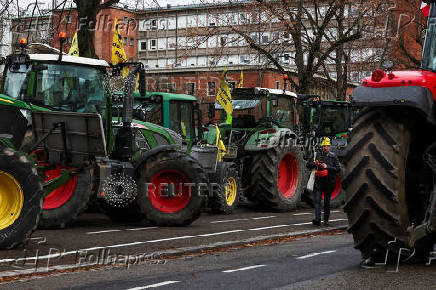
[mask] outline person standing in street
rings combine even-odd
[[[331,142],[329,138],[325,137],[322,142],[321,147],[321,151],[318,155],[315,161],[311,161],[306,164],[309,169],[316,169],[315,178],[315,183],[313,188],[315,212],[315,219],[313,219],[312,223],[317,226],[321,226],[321,214],[322,196],[324,193],[324,225],[329,226],[330,208],[330,202],[331,196],[336,184],[336,176],[340,171],[340,164],[336,155],[331,152]]]

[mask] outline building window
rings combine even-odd
[[[66,39],[66,43],[69,44],[73,43],[72,42],[71,36],[70,38],[69,35]]]
[[[276,89],[280,89],[280,82],[278,81],[276,81]]]
[[[233,89],[236,87],[236,82],[234,81],[229,81],[231,82],[227,82],[229,83],[229,86],[232,90]]]
[[[269,42],[269,38],[268,35],[262,35],[261,39],[262,43],[263,44],[267,44]]]
[[[157,48],[157,39],[150,39],[149,46],[149,50],[156,50]]]
[[[139,50],[141,51],[145,51],[147,48],[147,42],[145,41],[140,41],[140,46]]]
[[[130,45],[133,46],[134,44],[134,38],[130,38]]]
[[[187,83],[186,86],[187,94],[192,95],[196,94],[195,93],[195,83]]]
[[[226,46],[227,41],[227,37],[223,36],[224,37],[220,37],[220,46],[222,47]]]
[[[126,45],[127,45],[127,37],[123,37],[123,44]]]
[[[128,19],[128,17],[126,16],[124,16],[123,19],[124,24],[127,25]]]
[[[69,14],[67,17],[66,15],[66,22],[68,23],[72,23],[72,18]]]
[[[208,96],[215,96],[216,94],[216,86],[215,82],[208,82]]]
[[[156,30],[158,27],[158,23],[156,19],[153,19],[149,22],[151,22],[151,28],[152,30]]]

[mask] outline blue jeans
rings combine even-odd
[[[315,219],[319,221],[321,221],[321,216],[322,196],[322,191],[319,187],[315,186],[314,191],[314,197],[315,215]],[[325,192],[324,195],[324,221],[328,221],[329,220],[330,212],[330,205],[331,193],[326,194]]]

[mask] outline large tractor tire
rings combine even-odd
[[[205,197],[208,191],[208,179],[204,170],[198,161],[192,157],[182,152],[176,151],[164,151],[156,154],[147,159],[138,169],[137,175],[138,193],[137,201],[142,213],[148,221],[159,226],[187,226],[200,217],[199,216],[204,204]],[[163,186],[166,184],[171,186]]]
[[[338,208],[342,206],[345,202],[346,198],[346,194],[344,189],[343,188],[342,183],[342,179],[345,175],[345,170],[341,165],[341,173],[336,175],[336,181],[335,188],[332,193],[331,196],[330,208]],[[312,207],[314,207],[314,197],[313,193],[305,192],[303,198],[302,198],[306,204]],[[322,198],[324,199],[324,195]]]
[[[46,195],[43,207],[43,210],[39,227],[46,229],[55,229],[64,228],[69,224],[78,218],[81,213],[86,210],[92,191],[92,177],[91,170],[87,169],[84,169],[73,175],[73,178],[52,192]],[[48,181],[61,175],[62,167],[58,166],[55,168],[45,172],[46,177],[44,181]]]
[[[30,238],[32,232],[36,229],[42,208],[43,198],[42,186],[35,169],[25,156],[21,156],[12,149],[0,146],[0,249],[9,249],[22,244]]]
[[[303,157],[303,153],[300,148],[292,146],[279,146],[269,150],[258,153],[254,156],[251,169],[251,173],[253,185],[251,188],[253,196],[260,207],[268,209],[283,211],[290,211],[296,209],[298,203],[305,188],[307,176],[307,171]]]
[[[212,195],[210,198],[210,205],[212,212],[216,213],[225,214],[230,214],[234,212],[238,205],[240,196],[240,184],[239,179],[238,172],[234,164],[229,162],[225,162],[217,164],[216,174],[211,174],[210,179],[210,183],[213,184],[213,190]]]
[[[348,147],[348,151],[343,161],[346,165],[346,176],[342,184],[346,190],[347,200],[344,209],[348,217],[349,225],[348,231],[353,235],[355,248],[361,251],[363,258],[372,258],[383,262],[387,249],[398,254],[400,246],[408,248],[413,247],[413,241],[407,229],[415,222],[419,225],[418,212],[425,213],[425,206],[419,209],[418,202],[413,201],[419,194],[419,190],[408,190],[408,181],[417,172],[411,172],[412,161],[421,163],[423,150],[419,149],[417,155],[413,154],[413,144],[423,144],[422,136],[413,136],[414,129],[410,121],[414,118],[406,118],[402,115],[389,111],[370,109],[363,112],[357,121],[351,134],[351,142]],[[433,243],[425,243],[416,248],[415,257],[426,255]],[[389,243],[396,239],[397,243]],[[418,186],[417,182],[412,186]],[[412,209],[413,205],[418,208]]]

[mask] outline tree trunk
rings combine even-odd
[[[100,10],[100,0],[74,0],[77,6],[79,21],[78,39],[79,53],[81,57],[98,58],[95,52],[94,42],[95,38],[95,30],[97,15]]]

